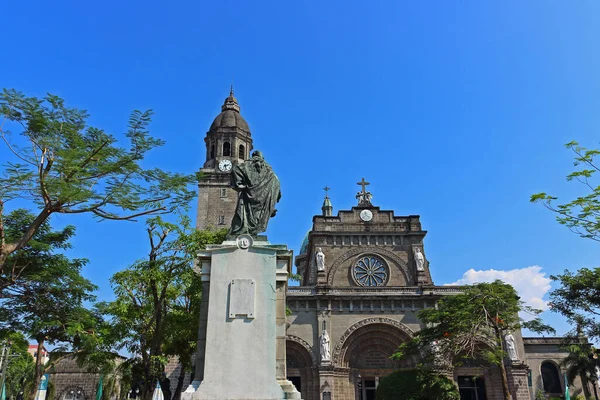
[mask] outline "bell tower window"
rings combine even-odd
[[[230,142],[224,142],[223,145],[223,156],[231,156],[231,146]]]
[[[215,145],[213,144],[211,144],[210,149],[210,159],[214,159],[215,157]]]
[[[239,145],[238,158],[243,159],[245,159],[245,149],[244,145]]]

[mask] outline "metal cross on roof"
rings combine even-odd
[[[362,193],[364,194],[368,193],[366,191],[366,186],[369,185],[370,185],[370,183],[365,181],[364,176],[361,181],[356,184],[359,185],[362,187]]]
[[[326,192],[326,197],[328,197],[328,191],[332,189],[327,186],[324,186],[326,187],[322,189]]]

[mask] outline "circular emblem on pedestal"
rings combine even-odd
[[[239,248],[242,249],[247,249],[252,246],[253,242],[253,238],[249,235],[245,234],[237,237],[236,241]]]

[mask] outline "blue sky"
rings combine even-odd
[[[580,187],[563,179],[572,167],[572,157],[562,144],[575,140],[588,147],[597,147],[600,124],[600,3],[594,1],[412,2],[399,1],[255,2],[229,1],[127,2],[107,0],[102,2],[29,1],[7,2],[2,9],[3,40],[0,85],[40,96],[48,92],[64,97],[71,106],[88,109],[91,123],[119,136],[125,131],[128,114],[134,109],[153,109],[156,113],[151,131],[168,142],[145,161],[146,165],[184,173],[194,173],[205,161],[203,138],[234,80],[235,92],[253,134],[255,148],[262,150],[282,181],[283,199],[267,233],[272,243],[284,243],[297,251],[313,215],[320,212],[324,186],[328,184],[335,211],[355,205],[356,183],[363,177],[370,181],[374,204],[402,215],[419,214],[428,233],[424,247],[436,284],[477,279],[463,273],[471,269],[484,271],[478,276],[511,276],[517,285],[542,297],[546,290],[542,275],[598,265],[599,244],[578,237],[556,223],[552,214],[528,201],[530,195],[543,190],[566,199],[584,193]],[[109,276],[145,255],[147,247],[143,223],[97,222],[86,216],[54,216],[55,225],[74,223],[79,227],[72,255],[91,259],[84,273],[100,286],[99,298],[110,299]],[[563,331],[567,328],[560,317],[550,314],[547,319]],[[5,148],[0,148],[0,159],[9,158]]]

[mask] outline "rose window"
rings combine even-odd
[[[352,270],[352,274],[355,281],[358,285],[368,287],[382,286],[386,284],[388,279],[388,268],[384,261],[375,256],[363,256],[356,262]]]

